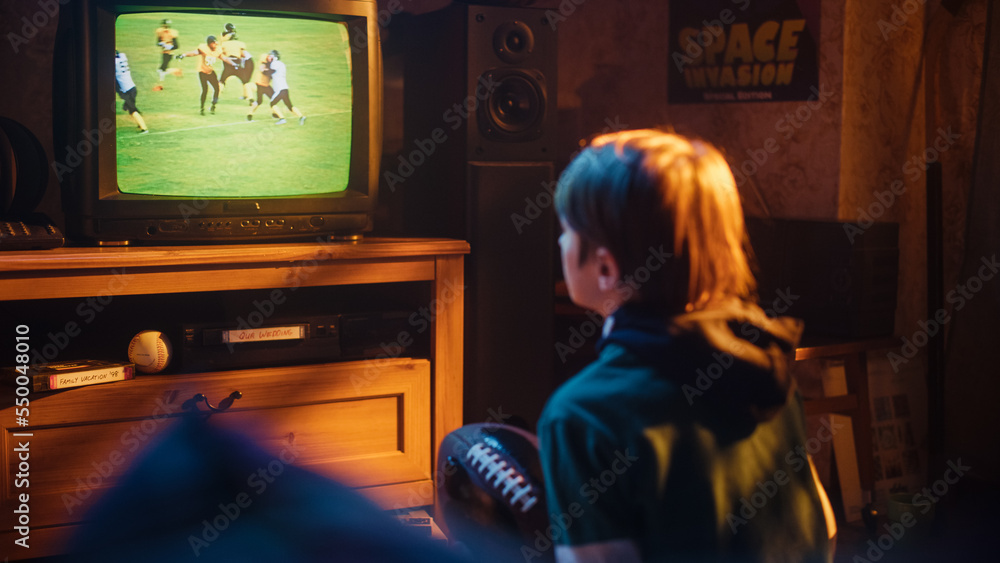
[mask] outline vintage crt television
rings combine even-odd
[[[62,8],[54,60],[55,174],[59,178],[68,234],[73,239],[103,243],[181,244],[358,238],[371,229],[376,204],[382,136],[382,71],[376,0],[77,0]],[[240,76],[228,76],[213,112],[211,80],[206,81],[207,99],[202,103],[202,56],[167,57],[167,74],[160,71],[164,58],[157,31],[166,19],[177,33],[173,55],[195,52],[211,35],[224,46],[231,28],[246,47],[241,60],[252,92],[247,100]],[[248,120],[263,57],[274,50],[284,67],[289,99],[306,119],[302,120],[279,100],[285,123],[273,116],[266,95]],[[136,91],[135,105],[147,126],[144,134],[124,107],[124,100],[116,88],[116,53],[124,53]],[[208,59],[216,76],[221,78],[226,61]]]

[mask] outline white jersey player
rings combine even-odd
[[[276,124],[283,124],[286,122],[279,109],[275,106],[279,101],[283,101],[287,108],[295,114],[299,119],[300,125],[304,123],[306,118],[291,102],[288,88],[287,77],[287,70],[285,64],[280,61],[280,53],[276,50],[272,50],[267,54],[266,61],[268,62],[267,69],[262,72],[268,75],[270,79],[270,84],[274,93],[270,103],[272,110],[279,118]],[[257,107],[255,105],[248,116],[248,119],[252,119],[253,110]]]
[[[115,61],[115,72],[116,90],[123,101],[123,109],[130,115],[137,125],[141,133],[148,133],[148,129],[136,105],[137,88],[131,74],[128,59],[126,55],[116,50]]]

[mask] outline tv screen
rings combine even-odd
[[[61,18],[54,66],[57,160],[53,167],[61,183],[68,234],[76,240],[115,243],[261,242],[322,237],[354,239],[370,229],[376,203],[381,137],[381,59],[375,0],[146,0],[139,6],[107,0],[80,0],[67,7],[67,18]]]
[[[352,66],[348,31],[345,23],[292,18],[152,12],[120,14],[115,21],[115,54],[107,54],[123,60],[136,90],[136,102],[145,127],[140,130],[119,95],[116,114],[116,144],[118,188],[122,193],[190,197],[278,197],[341,192],[348,187],[352,136]],[[268,82],[273,81],[280,67],[287,94],[279,101]],[[155,45],[156,32],[170,41]],[[215,55],[208,47],[207,39],[214,39]]]

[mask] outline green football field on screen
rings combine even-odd
[[[242,17],[211,14],[147,13],[120,15],[116,23],[116,49],[126,54],[137,91],[136,105],[151,132],[140,135],[133,119],[122,109],[122,100],[116,96],[116,132],[118,185],[123,193],[194,197],[279,197],[343,191],[347,186],[350,160],[352,87],[349,37],[346,26],[335,22],[282,18]],[[286,67],[289,93],[294,106],[307,117],[304,124],[280,101],[278,105],[288,122],[278,125],[269,108],[267,96],[248,122],[249,100],[240,99],[244,91],[239,77],[228,77],[214,114],[210,113],[213,90],[209,85],[204,115],[200,115],[199,55],[171,61],[169,67],[182,69],[182,76],[166,75],[161,82],[158,72],[163,57],[154,32],[164,19],[171,19],[171,27],[178,31],[178,53],[196,51],[209,34],[221,39],[226,23],[232,23],[255,64],[253,84],[262,55],[276,49]],[[220,79],[224,62],[212,65]],[[251,98],[257,99],[254,85]]]

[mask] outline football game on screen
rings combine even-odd
[[[115,24],[117,182],[122,193],[202,198],[282,197],[343,191],[347,187],[350,161],[352,106],[351,54],[347,27],[342,23],[300,19],[177,13],[121,14]]]

